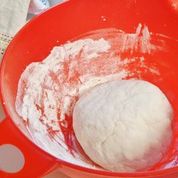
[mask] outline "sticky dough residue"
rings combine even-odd
[[[94,166],[84,155],[77,143],[73,133],[71,116],[73,108],[79,96],[94,86],[108,81],[129,78],[141,78],[143,73],[151,73],[151,75],[159,75],[159,71],[153,61],[148,67],[146,56],[157,51],[163,50],[162,46],[163,46],[162,42],[155,44],[152,41],[152,36],[146,27],[139,25],[136,30],[137,33],[129,34],[116,29],[105,29],[95,31],[87,34],[80,39],[60,46],[54,47],[49,56],[41,62],[36,62],[29,64],[21,76],[18,86],[18,90],[16,100],[16,109],[18,113],[28,124],[29,131],[37,144],[44,149],[53,155],[61,159],[69,161],[82,166],[90,167]]]

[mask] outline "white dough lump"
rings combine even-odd
[[[172,108],[168,100],[161,90],[156,86],[148,82],[141,80],[123,80],[119,81],[113,81],[96,86],[86,93],[81,96],[74,107],[73,116],[73,126],[77,139],[87,155],[96,163],[102,167],[111,171],[132,172],[146,170],[158,162],[164,155],[168,148],[172,138],[172,129],[171,127],[173,112]]]

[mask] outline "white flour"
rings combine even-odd
[[[142,27],[140,24],[134,34],[128,34],[116,29],[111,29],[97,30],[78,40],[53,48],[50,55],[47,58],[40,62],[31,63],[25,70],[21,76],[18,86],[18,90],[16,100],[16,109],[18,113],[28,124],[29,131],[37,144],[44,149],[53,155],[61,159],[69,161],[80,165],[89,167],[94,166],[85,157],[79,147],[74,136],[72,126],[72,119],[71,117],[74,106],[79,96],[87,90],[98,84],[113,80],[132,78],[141,78],[143,73],[152,73],[159,76],[159,71],[153,63],[147,67],[145,54],[147,55],[161,49],[162,44],[158,45],[152,44],[151,39],[152,38],[147,27]],[[123,56],[129,51],[129,55]],[[133,54],[139,52],[139,56]]]

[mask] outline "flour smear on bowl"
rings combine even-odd
[[[92,167],[97,169],[101,169],[92,163],[83,152],[76,140],[72,127],[72,114],[74,106],[80,95],[81,95],[89,89],[97,85],[111,80],[132,79],[142,79],[142,76],[150,73],[156,78],[160,79],[160,72],[154,62],[148,64],[149,56],[152,55],[158,51],[164,50],[164,41],[162,40],[155,42],[155,36],[149,32],[148,27],[139,24],[135,33],[126,33],[120,30],[112,28],[93,31],[82,36],[78,39],[53,48],[49,56],[40,62],[31,63],[22,74],[19,81],[17,95],[15,104],[17,112],[28,125],[28,129],[36,144],[38,144],[40,147],[56,157],[70,162],[76,164],[87,167]]]

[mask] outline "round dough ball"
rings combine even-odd
[[[172,133],[171,123],[173,112],[172,108],[167,98],[158,87],[148,82],[141,80],[123,80],[119,81],[114,81],[99,85],[95,87],[83,95],[81,97],[76,103],[73,114],[73,127],[78,140],[85,152],[93,161],[102,167],[109,170],[124,172],[122,171],[132,172],[144,170],[158,162],[162,157],[166,151],[171,141]]]

